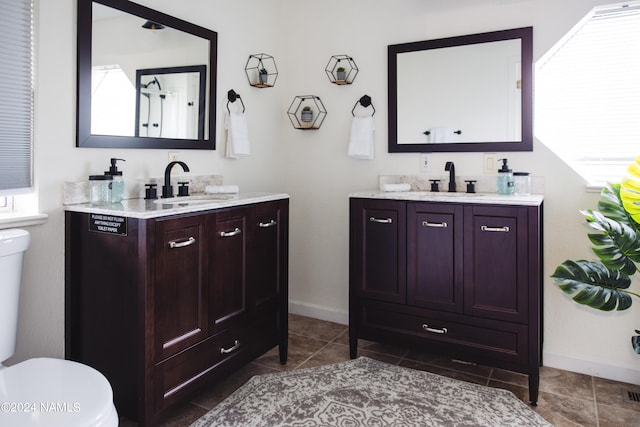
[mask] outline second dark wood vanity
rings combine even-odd
[[[477,203],[451,198],[447,201],[396,200],[371,197],[351,197],[350,202],[350,281],[349,328],[351,357],[356,358],[358,339],[385,342],[408,343],[455,359],[487,365],[523,373],[529,376],[530,401],[535,405],[538,395],[542,340],[541,318],[542,218],[542,198],[531,203],[506,198],[497,203]]]
[[[223,377],[277,345],[281,364],[287,360],[287,335],[288,197],[276,200],[146,218],[141,218],[73,211],[66,211],[66,358],[90,365],[103,373],[112,385],[115,403],[119,414],[138,421],[140,425],[155,425],[174,406],[185,401],[204,386]]]

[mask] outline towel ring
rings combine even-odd
[[[371,97],[367,95],[363,95],[355,104],[352,110],[352,114],[355,118],[355,108],[356,108],[358,104],[360,104],[365,108],[371,106],[373,110],[372,116],[375,115],[376,110],[372,103],[371,98]]]
[[[245,106],[239,94],[238,94],[232,89],[228,91],[228,101],[226,106],[228,111],[229,112],[230,112],[229,105],[229,103],[234,103],[237,99],[241,102],[243,110],[242,111],[244,114],[245,110]]]

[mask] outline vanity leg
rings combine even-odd
[[[530,401],[532,406],[537,406],[537,403],[539,391],[539,382],[540,378],[539,373],[534,374],[529,374],[529,391]]]
[[[286,341],[279,343],[279,354],[280,364],[284,366],[287,362],[288,356],[288,345],[287,341]]]
[[[357,345],[358,341],[357,337],[354,337],[350,335],[349,340],[350,356],[351,360],[357,358]]]
[[[284,309],[279,314],[279,356],[280,364],[284,366],[287,362],[288,356],[288,310]],[[286,298],[282,304],[285,308],[287,305]]]

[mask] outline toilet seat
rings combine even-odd
[[[102,374],[91,367],[67,360],[48,358],[34,358],[0,370],[0,425],[14,426],[83,427],[118,427],[118,417],[113,401],[113,396],[110,384]]]

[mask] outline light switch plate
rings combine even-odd
[[[427,172],[431,171],[431,163],[427,153],[421,153],[420,156],[420,172]]]
[[[484,153],[483,159],[484,163],[484,174],[490,175],[494,175],[496,174],[498,169],[497,162],[497,154],[495,153]]]

